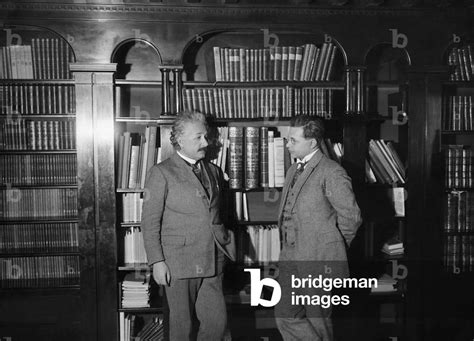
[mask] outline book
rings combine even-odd
[[[260,152],[259,156],[260,168],[260,187],[269,187],[269,177],[268,152],[269,154],[268,147],[268,127],[260,127]]]
[[[229,129],[229,155],[230,159],[229,168],[229,187],[235,189],[242,188],[243,184],[243,178],[242,180],[243,172],[243,131],[242,127],[238,127],[231,126]]]
[[[260,175],[259,170],[259,149],[260,151],[259,142],[259,127],[244,127],[245,139],[245,155],[244,159],[245,167],[245,188],[250,189],[257,188],[259,184]]]

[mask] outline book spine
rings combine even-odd
[[[229,187],[233,189],[237,189],[242,188],[243,183],[242,178],[243,172],[242,168],[243,158],[243,129],[240,127],[229,127],[229,151],[230,157],[229,172]]]
[[[257,188],[259,183],[259,161],[258,157],[259,153],[259,131],[258,127],[245,127],[245,188],[250,189]]]

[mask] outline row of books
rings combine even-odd
[[[0,219],[19,219],[26,220],[56,218],[76,218],[78,213],[77,208],[78,199],[77,196],[77,189],[63,189],[59,188],[33,189],[18,189],[14,188],[0,191]]]
[[[449,96],[448,101],[448,110],[444,117],[443,127],[446,130],[460,131],[465,130],[474,130],[473,113],[473,96]]]
[[[448,65],[453,66],[454,69],[450,76],[450,81],[471,81],[474,77],[474,63],[471,44],[460,48],[453,48],[450,52],[448,56]]]
[[[371,139],[369,142],[369,157],[366,163],[366,176],[369,183],[373,183],[398,184],[404,184],[406,181],[405,167],[398,155],[394,145],[391,141],[386,143],[384,140],[377,140]]]
[[[0,155],[0,180],[2,184],[6,184],[12,186],[35,185],[73,185],[77,183],[77,156],[72,154],[31,154],[7,155]]]
[[[79,285],[80,279],[80,260],[78,255],[65,255],[63,256],[45,256],[23,257],[3,257],[0,261],[0,288],[33,288],[56,287]]]
[[[280,233],[277,225],[250,225],[238,228],[236,237],[238,246],[237,260],[242,263],[251,265],[256,263],[261,264],[266,264],[270,262],[276,262],[279,260],[280,248]]]
[[[445,184],[447,188],[473,188],[474,186],[473,181],[474,177],[473,160],[474,154],[469,146],[459,145],[448,145],[444,152],[445,160]]]
[[[333,116],[333,89],[304,87],[302,88],[295,88],[287,86],[285,87],[243,88],[196,88],[183,90],[183,100],[184,108],[188,110],[195,110],[212,115],[217,118],[288,118],[295,115],[304,114],[322,117],[329,119]]]
[[[70,120],[37,120],[15,119],[13,120],[0,120],[0,150],[67,150],[76,148],[76,139],[75,122]]]
[[[229,187],[233,189],[245,188],[249,189],[261,187],[283,187],[286,171],[290,165],[290,156],[288,151],[285,147],[286,143],[284,137],[274,137],[274,132],[266,127],[238,127],[232,126],[228,127],[229,149],[229,167],[228,171],[229,179]]]
[[[124,132],[119,139],[119,155],[117,183],[117,187],[124,189],[128,188],[133,189],[144,188],[145,181],[148,170],[155,164],[161,162],[161,150],[157,145],[157,137],[158,131],[156,126],[147,126],[144,134],[140,133]]]
[[[444,231],[449,232],[474,232],[474,192],[460,191],[451,191],[444,197]]]
[[[147,264],[147,258],[144,245],[143,235],[139,226],[127,228],[125,234],[124,239],[124,265],[127,266],[141,264]]]
[[[214,59],[215,77],[216,81],[244,82],[263,81],[329,81],[331,78],[337,47],[332,43],[325,42],[320,48],[313,44],[306,44],[302,46],[278,46],[261,49],[230,48],[217,46],[213,47]]]
[[[120,341],[164,341],[164,326],[162,317],[152,317],[137,333],[135,325],[139,324],[135,321],[142,317],[132,314],[127,314],[123,312],[119,312],[120,337]]]
[[[150,307],[150,301],[149,303],[150,293],[150,272],[145,273],[135,271],[137,272],[127,273],[122,283],[122,303],[121,301],[122,308],[141,308]]]
[[[74,85],[42,84],[38,85],[34,84],[2,84],[0,87],[0,114],[5,115],[33,115],[37,114],[44,115],[66,115],[75,113],[75,89]]]
[[[122,220],[124,223],[135,222],[140,222],[142,217],[143,197],[142,193],[122,193]]]
[[[31,44],[23,45],[12,45],[0,47],[0,79],[70,79],[69,64],[74,58],[73,54],[69,46],[63,39],[53,38],[32,38]]]
[[[78,227],[77,223],[44,223],[42,224],[13,224],[0,226],[0,253],[20,253],[49,252],[77,252],[79,247],[78,236]]]
[[[444,253],[443,262],[446,270],[450,273],[457,274],[469,272],[474,272],[474,235],[446,235],[444,242]]]

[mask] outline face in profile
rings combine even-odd
[[[293,158],[303,159],[307,155],[313,151],[317,141],[313,138],[308,139],[304,137],[303,127],[290,127],[289,130],[287,147],[290,153]]]
[[[202,122],[196,121],[194,122],[186,122],[183,127],[183,131],[181,135],[178,139],[178,141],[180,148],[180,152],[186,156],[195,160],[199,160],[205,157],[206,151],[208,145],[207,138],[207,130],[205,125]]]

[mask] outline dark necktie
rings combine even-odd
[[[293,187],[299,177],[303,172],[306,164],[305,162],[298,162],[297,169],[291,183],[291,188]]]
[[[201,169],[198,165],[198,162],[194,163],[196,164],[191,164],[192,169],[194,173],[201,183],[205,189],[206,191],[206,193],[209,197],[209,188],[205,174],[203,172],[202,168],[203,166],[201,164]]]

